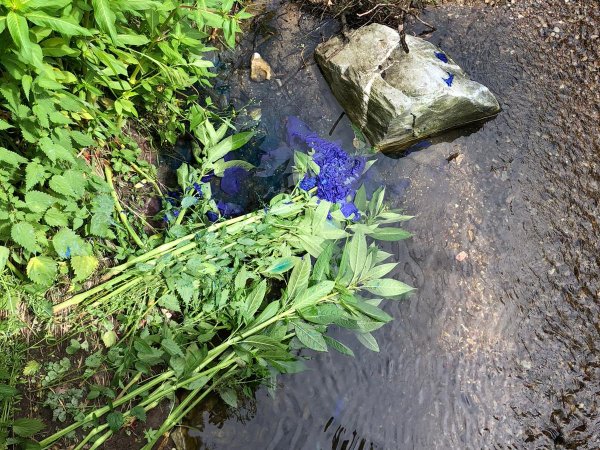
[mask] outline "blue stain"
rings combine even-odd
[[[442,80],[449,86],[447,87],[451,87],[454,79],[454,74],[447,72],[448,76],[448,78]]]
[[[345,218],[349,218],[352,217],[352,220],[356,222],[356,221],[360,220],[361,215],[355,204],[351,202],[347,202],[342,205],[340,209]]]
[[[71,248],[69,247],[68,246],[65,253],[65,256],[66,258],[70,258],[71,254]]]
[[[316,177],[310,177],[306,174],[303,179],[300,183],[299,186],[302,190],[307,191],[308,191],[316,186],[317,182],[317,181]]]
[[[218,200],[217,207],[221,215],[225,217],[231,217],[241,215],[243,211],[242,207],[236,203],[224,202],[222,200]]]
[[[299,118],[293,117],[288,117],[287,128],[287,136],[291,146],[299,141],[314,150],[313,160],[319,167],[319,172],[316,176],[317,197],[333,203],[341,202],[355,193],[352,185],[361,176],[366,164],[365,158],[352,156],[345,152],[341,147],[339,143],[320,138],[317,134],[311,131]],[[313,186],[313,178],[309,177],[302,180],[300,188],[305,189]]]
[[[345,402],[343,398],[339,398],[336,402],[332,415],[334,419],[338,420],[345,406]]]
[[[447,62],[449,61],[446,55],[442,52],[434,52],[435,56],[440,60],[445,63],[449,63]]]
[[[196,182],[194,182],[193,185],[193,187],[196,192],[200,197],[201,198],[203,197],[203,193],[200,185]]]
[[[208,174],[204,175],[201,179],[201,182],[206,183],[210,181],[213,177],[214,176],[214,172],[212,169]]]
[[[208,211],[206,214],[207,218],[212,222],[216,222],[218,220],[219,216],[216,212],[212,211]]]

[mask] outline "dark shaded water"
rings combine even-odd
[[[401,303],[387,303],[386,310],[397,319],[376,333],[382,352],[373,354],[345,335],[341,337],[356,351],[355,360],[333,353],[315,355],[306,373],[282,378],[274,397],[261,388],[252,403],[228,417],[218,409],[197,411],[189,420],[198,448],[220,450],[251,449],[287,450],[526,448],[600,448],[600,342],[598,185],[600,173],[598,98],[585,67],[567,64],[574,53],[540,35],[532,19],[510,9],[469,9],[456,6],[435,9],[425,17],[439,28],[428,38],[454,58],[473,78],[493,89],[504,111],[482,127],[438,139],[431,147],[399,159],[380,156],[370,175],[368,183],[388,185],[388,201],[417,217],[407,225],[416,237],[390,246],[400,264],[395,276],[418,288],[416,295]],[[300,14],[294,6],[280,5],[269,24],[278,30],[268,41],[259,35],[257,50],[271,63],[278,80],[259,85],[248,81],[247,62],[253,50],[249,44],[233,57],[243,61],[230,78],[230,100],[238,106],[256,98],[268,136],[262,144],[263,150],[275,149],[283,138],[283,121],[288,114],[297,115],[325,136],[341,112],[311,58],[314,45],[336,31],[336,24]],[[344,119],[333,134],[351,147],[352,131]],[[460,263],[455,256],[464,250],[469,257]],[[592,21],[599,19],[593,0]],[[578,8],[571,6],[574,19]]]

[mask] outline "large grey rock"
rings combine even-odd
[[[333,38],[317,47],[315,57],[334,94],[354,124],[360,127],[372,144],[382,151],[392,151],[405,148],[415,141],[442,131],[493,116],[501,110],[495,96],[484,86],[469,79],[465,72],[447,56],[447,63],[440,49],[425,40],[407,35],[406,41],[411,53],[405,53],[401,46],[399,33],[385,25],[373,24],[353,31],[346,40],[340,36]],[[448,81],[453,74],[453,81]]]

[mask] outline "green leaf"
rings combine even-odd
[[[330,209],[331,203],[325,200],[321,200],[316,209],[313,216],[312,221],[312,225],[313,233],[318,233],[318,232],[326,222]]]
[[[56,263],[52,258],[45,256],[38,256],[30,259],[27,265],[27,276],[35,283],[43,286],[47,286],[51,285],[55,278],[57,273],[57,267]]]
[[[330,264],[333,253],[334,248],[336,248],[335,242],[329,242],[325,247],[322,252],[317,259],[315,263],[311,279],[318,282],[329,275],[330,271],[331,264]]]
[[[376,228],[373,232],[369,233],[372,238],[382,241],[396,241],[406,239],[412,237],[412,234],[409,232],[400,228],[390,227],[386,227],[382,228]]]
[[[35,235],[35,231],[33,227],[30,223],[26,222],[18,222],[12,226],[11,231],[11,236],[14,242],[15,242],[27,250],[31,252],[35,252],[38,250],[37,239]]]
[[[45,181],[47,177],[47,174],[43,165],[36,161],[32,161],[26,166],[25,170],[26,190],[30,190],[35,186]]]
[[[298,236],[299,247],[305,249],[312,257],[318,258],[323,250],[324,239],[318,236],[310,236],[302,234]]]
[[[190,196],[186,196],[188,197],[184,197],[181,202],[181,207],[184,208],[188,208],[198,203],[198,198],[196,197]]]
[[[4,120],[2,119],[0,119],[0,131],[7,130],[5,129],[13,128],[13,126]]]
[[[39,370],[41,368],[41,364],[37,361],[33,360],[29,360],[26,364],[23,370],[23,375],[26,376],[32,376],[36,374]]]
[[[176,296],[172,294],[163,294],[159,299],[157,303],[160,307],[165,308],[171,311],[177,312],[181,312],[179,302]]]
[[[92,4],[94,11],[94,18],[100,30],[109,35],[113,43],[117,43],[118,39],[115,23],[116,21],[116,15],[111,9],[109,0],[92,0]]]
[[[294,257],[284,257],[278,259],[269,266],[265,271],[265,273],[270,274],[281,274],[286,272],[292,268],[295,264],[297,259]]]
[[[7,262],[10,255],[10,251],[7,247],[3,246],[0,246],[0,275],[4,270]]]
[[[66,227],[68,224],[69,215],[68,214],[57,209],[58,208],[50,207],[44,216],[45,221],[48,225],[58,227]]]
[[[12,398],[17,395],[18,392],[16,388],[12,386],[5,384],[0,384],[0,400],[4,400]]]
[[[351,306],[366,315],[377,321],[385,323],[390,322],[394,318],[379,308],[375,306],[365,302],[358,299],[353,299],[348,302]],[[346,296],[343,300],[349,300]]]
[[[81,255],[85,255],[84,242],[71,228],[62,228],[56,233],[52,239],[53,246],[58,255],[62,258],[69,258],[73,256]]]
[[[245,339],[242,342],[258,349],[264,350],[275,351],[285,350],[285,345],[280,342],[281,341],[276,340],[271,337],[263,335],[253,335],[255,336],[250,336]]]
[[[41,420],[37,419],[30,419],[24,418],[22,419],[18,419],[13,422],[13,432],[17,435],[24,438],[28,438],[38,433],[45,428],[44,424]]]
[[[27,24],[27,20],[22,16],[10,10],[6,17],[7,25],[10,34],[14,42],[19,49],[25,50],[31,46],[31,42],[29,38],[29,29]]]
[[[253,318],[256,312],[260,307],[262,303],[266,293],[266,286],[267,284],[264,278],[249,294],[246,300],[245,305],[245,317],[249,319]]]
[[[362,287],[368,291],[375,295],[386,297],[392,297],[401,295],[413,291],[413,288],[397,280],[389,278],[384,278],[382,279],[376,279],[365,282]]]
[[[102,340],[104,344],[107,348],[111,347],[117,343],[118,339],[117,335],[114,330],[109,330],[102,334]]]
[[[205,150],[207,154],[208,162],[214,163],[222,158],[231,151],[238,149],[247,143],[251,139],[255,132],[242,132],[228,137],[224,139],[216,145]]]
[[[307,288],[311,270],[311,259],[309,255],[304,255],[298,264],[296,264],[290,276],[287,287],[287,296],[288,300],[292,299]]]
[[[254,326],[265,322],[275,316],[279,310],[280,304],[277,300],[268,304],[252,324]]]
[[[106,418],[109,428],[112,432],[116,432],[117,431],[123,426],[124,422],[124,418],[123,414],[119,412],[114,411],[110,413],[109,413]]]
[[[48,137],[44,137],[38,141],[38,146],[50,160],[54,162],[57,160],[61,160],[71,162],[71,163],[75,162],[75,158],[68,149],[63,146],[61,142],[54,141]]]
[[[214,174],[219,177],[222,177],[227,169],[234,168],[242,168],[246,170],[252,170],[255,166],[248,162],[241,160],[231,160],[229,161],[220,161],[216,162],[213,166]]]
[[[139,46],[144,45],[150,42],[150,41],[147,37],[143,35],[125,34],[118,34],[118,42],[126,46]]]
[[[76,281],[82,281],[87,279],[94,273],[98,266],[99,262],[95,256],[83,255],[77,255],[71,257],[70,264],[76,275],[74,279]]]
[[[342,343],[326,335],[323,335],[323,339],[324,338],[327,345],[332,348],[345,355],[353,357],[355,356],[354,353],[349,347]]]
[[[83,147],[88,147],[96,145],[96,141],[91,137],[90,136],[79,131],[71,131],[70,134],[74,141],[78,144]]]
[[[101,350],[98,350],[87,357],[84,362],[86,366],[87,367],[93,369],[99,368],[103,361],[102,352]]]
[[[177,355],[178,356],[184,356],[182,351],[178,344],[173,340],[168,338],[166,338],[161,341],[161,346],[165,351],[166,349],[167,353],[173,356]]]
[[[356,333],[356,336],[359,342],[368,349],[373,351],[375,352],[379,352],[379,346],[377,342],[373,336],[369,333]]]
[[[325,303],[317,306],[308,307],[301,310],[299,312],[302,317],[309,322],[321,325],[329,325],[334,324],[347,329],[358,329],[358,326],[356,322],[348,317],[348,313],[337,305],[329,303]]]
[[[51,29],[67,36],[81,35],[84,36],[91,36],[91,33],[86,29],[70,21],[65,17],[52,17],[41,11],[36,11],[34,12],[30,12],[25,15],[26,19],[37,25],[50,28]]]
[[[26,74],[25,76],[24,74],[21,80],[22,87],[27,99],[29,99],[31,88],[31,84],[32,86],[33,79],[31,75]]]
[[[386,275],[396,267],[397,267],[398,263],[386,263],[371,268],[366,274],[365,277],[367,279],[378,279]]]
[[[147,415],[145,410],[143,406],[138,405],[131,409],[131,415],[137,419],[145,423],[147,419]]]
[[[360,232],[356,232],[350,241],[348,250],[349,252],[349,263],[352,270],[356,278],[360,274],[365,264],[367,256],[367,244],[365,236]]]
[[[25,198],[25,202],[28,208],[33,212],[44,212],[51,206],[59,200],[55,198],[50,195],[43,192],[33,190],[26,193]]]
[[[221,389],[218,391],[220,396],[226,404],[234,408],[238,407],[237,406],[237,395],[235,391],[231,388],[227,388],[225,389]]]
[[[366,195],[366,190],[364,184],[356,191],[356,192],[353,203],[354,203],[356,207],[359,211],[363,212],[365,211],[367,206]]]
[[[294,302],[294,307],[299,310],[300,309],[311,306],[315,304],[320,300],[330,294],[333,289],[335,285],[334,281],[326,280],[328,281],[323,281],[307,289],[303,292],[299,294],[296,298]]]
[[[318,351],[325,352],[327,351],[327,345],[324,338],[322,334],[318,332],[315,328],[308,324],[298,321],[293,323],[297,338],[303,344],[308,348]]]
[[[75,198],[79,198],[84,195],[85,189],[85,184],[81,183],[81,181],[76,178],[72,176],[60,175],[54,175],[51,179],[49,183],[50,188],[57,193],[70,197]],[[69,171],[72,172],[77,172],[75,171]]]
[[[17,166],[20,164],[26,163],[28,160],[15,152],[6,149],[0,146],[0,161],[8,164],[13,166]]]

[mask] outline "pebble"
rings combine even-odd
[[[468,258],[468,254],[464,251],[461,251],[461,252],[457,254],[455,258],[456,258],[457,261],[461,262],[467,259]]]
[[[260,54],[255,52],[251,58],[250,69],[250,76],[251,80],[257,82],[261,82],[266,80],[270,80],[272,75],[272,70],[269,64],[262,58]]]

